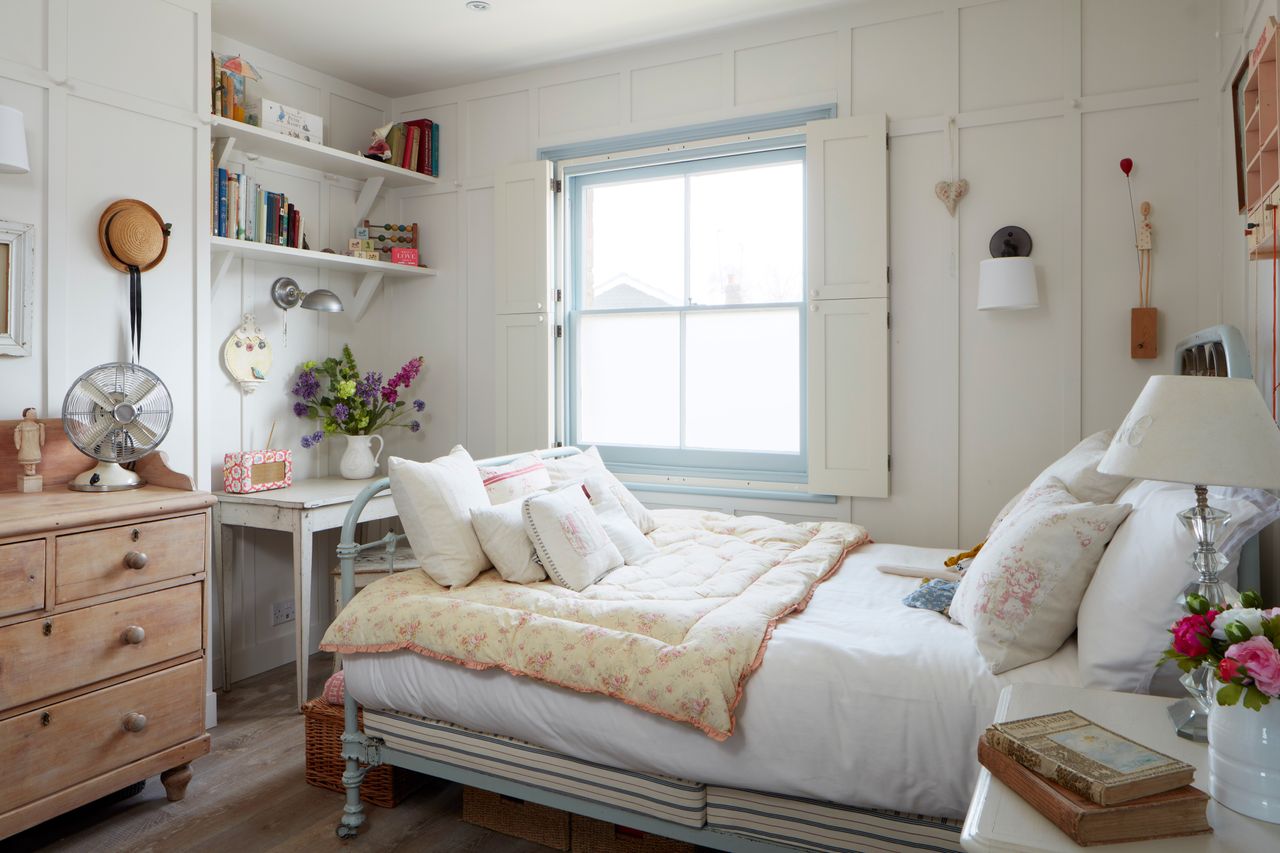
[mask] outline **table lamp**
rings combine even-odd
[[[1280,431],[1252,380],[1201,376],[1152,376],[1120,426],[1097,469],[1101,473],[1195,485],[1196,504],[1177,515],[1181,522],[1196,539],[1197,547],[1187,560],[1196,574],[1179,595],[1179,603],[1194,592],[1215,605],[1239,603],[1239,593],[1218,575],[1229,562],[1214,546],[1231,515],[1208,504],[1207,485],[1270,489],[1280,487]],[[1182,735],[1196,740],[1205,723],[1204,714],[1184,700],[1169,710]],[[1208,673],[1203,667],[1184,676],[1183,683],[1201,704],[1209,696]]]

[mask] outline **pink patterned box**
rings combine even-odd
[[[273,449],[227,453],[224,457],[224,490],[228,493],[250,493],[288,487],[292,484],[292,451],[285,449]]]

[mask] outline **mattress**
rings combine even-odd
[[[408,652],[344,655],[347,688],[368,709],[388,708],[522,740],[568,756],[613,768],[849,805],[962,818],[977,779],[976,740],[993,717],[998,694],[1005,685],[1021,682],[1079,684],[1073,640],[1049,658],[996,676],[990,673],[966,630],[934,612],[906,608],[900,602],[920,581],[877,571],[877,564],[937,566],[949,551],[873,543],[851,553],[839,571],[819,587],[805,610],[779,621],[759,669],[746,684],[735,734],[722,744],[685,725],[668,721],[604,696],[584,694],[496,670],[475,671]]]

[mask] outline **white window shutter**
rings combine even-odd
[[[552,444],[554,427],[553,350],[553,320],[551,298],[553,283],[553,220],[552,164],[546,160],[511,165],[498,170],[495,177],[495,413],[495,452],[501,454],[548,447]]]
[[[499,169],[495,178],[495,309],[497,314],[549,313],[553,271],[553,218],[552,165],[548,160],[515,164]]]
[[[889,438],[888,299],[864,299],[821,300],[810,303],[808,315],[808,487],[814,493],[869,497],[887,497],[889,493]]]
[[[495,453],[499,455],[549,447],[553,437],[552,340],[549,314],[509,314],[496,317],[496,351],[495,368],[497,391],[495,414]]]
[[[887,190],[887,118],[882,114],[810,122],[806,127],[807,149],[806,154],[808,221],[807,275],[809,296],[813,299],[885,297],[888,293]]]

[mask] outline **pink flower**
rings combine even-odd
[[[1203,656],[1210,651],[1208,640],[1212,633],[1212,621],[1218,615],[1216,611],[1210,610],[1203,615],[1189,614],[1177,622],[1172,628],[1174,649],[1182,654],[1193,658]]]
[[[1224,657],[1219,664],[1219,676],[1225,682],[1230,683],[1239,672],[1240,668],[1239,662],[1229,657]]]
[[[1280,653],[1265,636],[1255,636],[1244,642],[1232,645],[1227,651],[1227,657],[1235,660],[1246,668],[1246,674],[1253,679],[1257,687],[1264,693],[1272,697],[1280,697]]]

